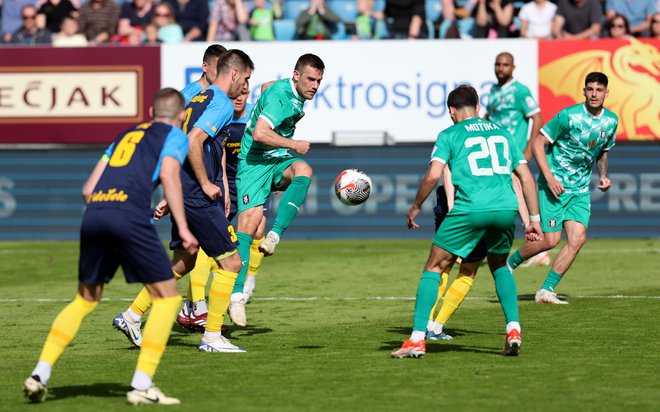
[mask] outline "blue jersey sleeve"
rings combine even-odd
[[[187,136],[179,127],[172,127],[165,140],[157,166],[152,177],[152,181],[157,181],[159,176],[163,158],[167,156],[175,158],[181,165],[185,161],[189,148],[189,141]]]
[[[185,105],[187,105],[193,97],[203,90],[202,86],[196,81],[194,81],[182,89],[181,92],[185,100]]]
[[[233,113],[234,109],[232,101],[224,95],[220,95],[216,93],[214,97],[195,124],[193,126],[201,129],[211,137],[215,137],[223,127],[229,124],[233,117]]]
[[[110,144],[102,156],[100,160],[101,161],[103,161],[108,162],[113,152],[115,144],[115,142],[114,142]]]
[[[187,156],[189,147],[189,141],[187,136],[179,127],[172,127],[172,128],[166,139],[165,143],[162,150],[161,157],[168,156],[173,157],[179,161],[182,164]]]

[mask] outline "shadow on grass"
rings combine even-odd
[[[518,295],[518,300],[521,301],[535,301],[535,294],[524,294],[522,295]],[[557,295],[560,299],[564,300],[570,297],[570,295],[560,294]],[[494,299],[490,302],[499,303],[499,301],[495,299]]]
[[[325,348],[325,346],[315,345],[302,345],[300,346],[295,346],[296,349],[321,349]]]
[[[468,346],[452,343],[448,343],[448,341],[433,341],[427,342],[426,349],[426,353],[464,352],[476,353],[501,356],[501,349],[488,347]],[[384,343],[379,349],[379,351],[390,352],[400,348],[402,342],[398,341],[389,341]]]
[[[74,398],[84,396],[89,396],[103,398],[114,398],[125,397],[127,392],[130,388],[126,385],[114,383],[95,383],[88,385],[83,385],[59,387],[49,387],[47,402],[55,401],[70,398]]]
[[[445,332],[455,338],[458,337],[471,334],[476,334],[486,335],[490,334],[486,332],[461,329],[445,329]],[[407,326],[408,327],[392,327],[387,329],[387,332],[394,333],[406,336],[410,335],[411,331],[411,328]]]

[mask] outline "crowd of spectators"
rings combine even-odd
[[[245,41],[355,39],[481,38],[505,38],[572,39],[650,37],[660,38],[660,0],[349,0],[160,0],[30,0],[0,0],[2,43],[23,44],[48,44],[67,47],[106,44],[132,45],[202,41],[212,42]]]

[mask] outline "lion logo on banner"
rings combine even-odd
[[[539,83],[551,90],[556,97],[569,97],[576,103],[581,100],[584,78],[589,72],[598,71],[607,74],[610,80],[609,85],[610,93],[605,105],[619,116],[619,134],[631,138],[660,138],[660,53],[654,45],[631,38],[629,44],[617,48],[613,51],[605,50],[590,50],[574,53],[557,59],[542,66],[539,71]]]

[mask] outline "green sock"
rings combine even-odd
[[[511,255],[509,257],[507,262],[509,266],[513,269],[517,268],[525,259],[521,256],[520,252],[520,248]]]
[[[238,252],[243,264],[238,274],[232,293],[243,293],[243,289],[250,258],[250,246],[252,242],[253,238],[245,233],[241,232],[237,232],[237,236],[239,241]]]
[[[562,275],[558,273],[553,270],[550,270],[542,286],[542,290],[543,289],[553,292],[558,283],[562,280]]]
[[[517,285],[513,275],[507,266],[504,266],[497,269],[493,274],[495,285],[496,293],[500,302],[507,323],[514,321],[514,322],[518,322],[519,318],[517,298]]]
[[[311,183],[311,179],[305,176],[298,176],[293,178],[289,186],[284,192],[280,201],[275,219],[271,230],[281,236],[283,232],[287,229],[298,212],[306,196],[309,187]]]
[[[430,311],[435,304],[437,299],[439,286],[441,277],[440,273],[428,271],[424,271],[420,280],[417,291],[414,314],[413,331],[426,331],[427,324],[429,319]]]

